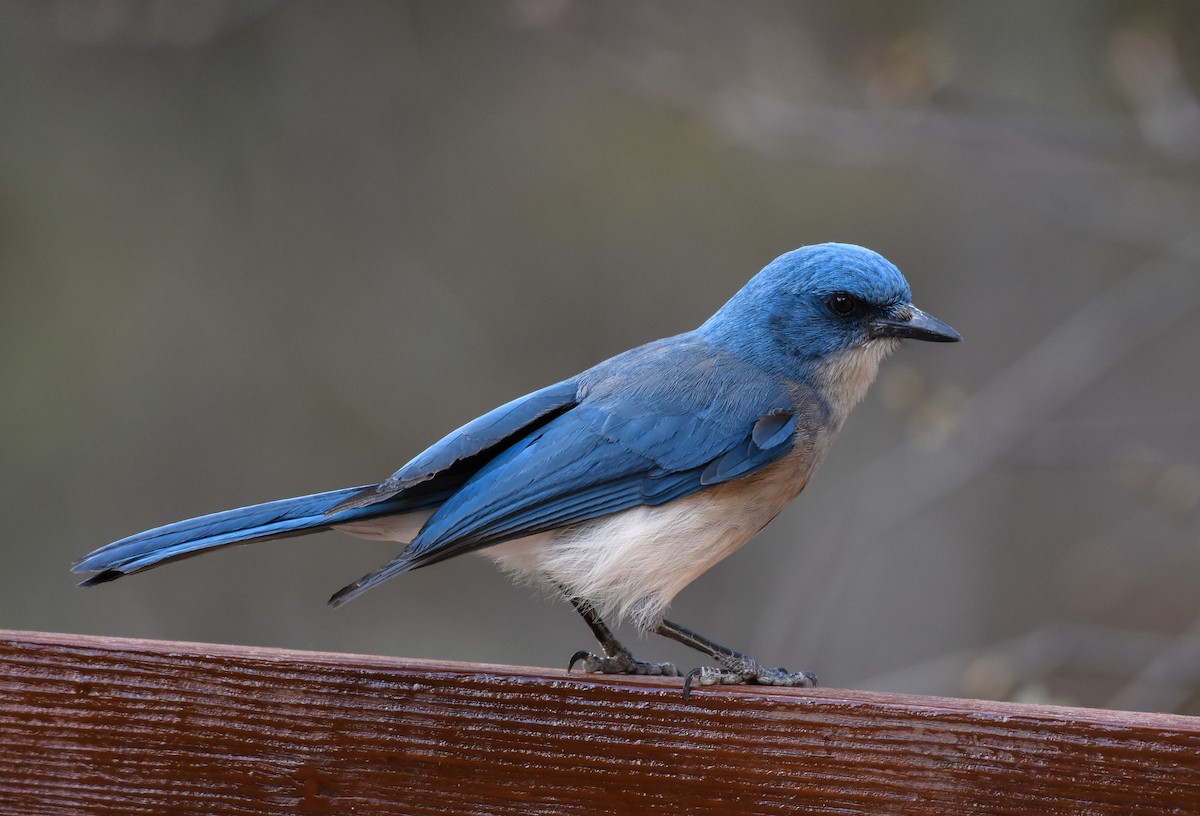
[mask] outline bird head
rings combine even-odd
[[[954,329],[914,306],[907,282],[895,266],[880,255],[862,247],[847,244],[827,243],[803,247],[778,257],[753,278],[699,330],[701,334],[765,369],[794,377],[798,367],[811,368],[851,359],[873,360],[875,366],[902,338],[949,343],[962,339]]]

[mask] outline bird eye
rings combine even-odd
[[[848,317],[856,313],[860,308],[860,301],[851,294],[844,292],[837,292],[830,296],[827,302],[827,307],[836,315],[840,317]]]

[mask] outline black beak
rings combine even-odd
[[[906,305],[893,310],[892,314],[872,320],[870,324],[871,337],[892,337],[937,342],[956,342],[962,339],[959,333],[946,324],[912,305]]]

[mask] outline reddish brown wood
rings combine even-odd
[[[1200,814],[1200,718],[819,689],[701,688],[685,703],[677,680],[569,676],[560,671],[208,645],[0,631],[0,811],[23,814],[500,814],[784,814]]]

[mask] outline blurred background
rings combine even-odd
[[[772,664],[816,671],[829,686],[1200,713],[1200,332],[1200,4],[1192,2],[662,2],[547,0],[314,3],[261,0],[11,0],[0,4],[0,505],[4,518],[0,627],[558,666],[591,639],[567,604],[512,585],[483,558],[462,558],[404,576],[335,612],[324,599],[399,549],[332,533],[228,550],[87,591],[75,589],[69,562],[113,538],[207,511],[380,480],[444,433],[488,409],[642,342],[695,327],[773,256],[802,244],[836,239],[874,247],[902,267],[920,305],[964,333],[960,346],[908,345],[889,362],[811,486],[757,539],[679,595],[669,617]],[[697,654],[624,631],[641,657],[697,666]]]

